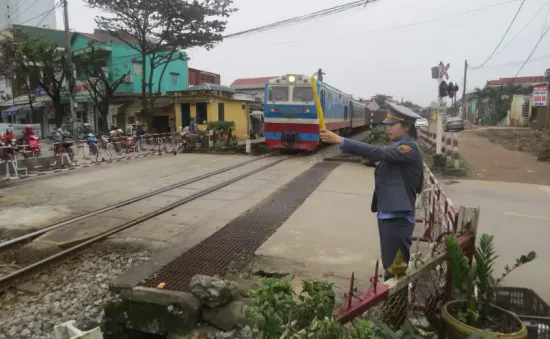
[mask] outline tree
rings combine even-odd
[[[18,90],[28,94],[31,106],[32,106],[32,91],[37,87],[41,87],[51,99],[56,112],[54,121],[57,126],[61,124],[64,113],[64,109],[61,99],[61,94],[67,68],[65,52],[56,44],[36,37],[32,37],[25,33],[15,29],[10,37],[6,36],[0,42],[0,53],[2,54],[4,66],[1,71],[7,76],[11,75],[14,94]]]
[[[141,59],[142,71],[141,97],[144,118],[150,123],[152,121],[153,79],[155,69],[177,59],[180,50],[200,46],[210,49],[223,39],[222,34],[225,29],[226,23],[225,19],[236,9],[231,8],[233,0],[205,0],[201,1],[161,0],[85,0],[90,6],[112,14],[111,16],[100,16],[95,19],[99,28],[105,30],[125,43],[138,53]]]
[[[493,124],[501,120],[506,117],[510,109],[511,103],[513,99],[513,95],[531,94],[531,88],[517,85],[504,85],[506,86],[494,87],[485,87],[482,89],[476,87],[474,91],[471,95],[471,98],[476,99],[487,106],[489,112],[493,113],[494,119]]]
[[[105,134],[109,134],[109,128],[107,120],[107,116],[109,112],[110,101],[118,87],[123,83],[126,73],[117,78],[113,78],[106,69],[106,55],[93,47],[93,43],[89,43],[89,52],[74,56],[73,61],[77,70],[77,74],[82,74],[87,83],[89,92],[95,106],[99,111],[99,130]]]
[[[388,98],[388,96],[380,94],[376,94],[374,97],[374,101],[378,104],[380,108],[386,108],[386,104],[385,103]]]

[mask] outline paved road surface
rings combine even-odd
[[[500,274],[504,265],[508,264],[512,265],[517,257],[531,250],[536,251],[538,258],[533,262],[515,271],[503,282],[503,286],[509,286],[528,287],[534,289],[544,299],[550,303],[550,266],[547,262],[550,258],[550,186],[535,185],[503,182],[466,180],[456,183],[447,181],[443,183],[445,190],[456,206],[462,205],[472,207],[481,206],[480,225],[478,232],[494,234],[497,251],[500,256],[496,264],[496,271]]]

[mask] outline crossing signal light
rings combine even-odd
[[[441,97],[445,97],[447,96],[448,88],[449,87],[445,81],[441,81],[440,85],[439,86],[439,96]]]
[[[454,86],[452,82],[450,82],[448,86],[448,96],[451,98],[453,98],[458,90],[459,89],[458,85],[454,84]]]

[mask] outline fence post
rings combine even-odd
[[[466,244],[465,253],[471,262],[473,257],[475,253],[475,245],[477,234],[479,219],[480,212],[480,208],[469,208],[464,206],[460,206],[458,217],[458,231],[471,239],[471,244]]]

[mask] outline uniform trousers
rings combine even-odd
[[[378,223],[382,261],[383,267],[385,271],[384,280],[392,278],[388,276],[387,270],[392,264],[399,249],[401,250],[404,262],[408,264],[410,257],[410,248],[412,244],[412,236],[415,225],[405,218],[393,218],[391,219],[378,219]]]

